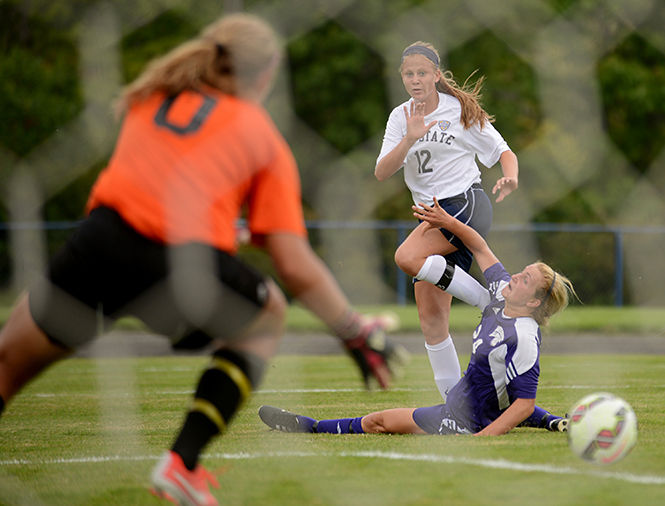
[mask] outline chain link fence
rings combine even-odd
[[[331,19],[383,60],[385,85],[391,108],[406,99],[396,67],[402,48],[416,39],[432,41],[444,57],[488,31],[526,64],[536,79],[541,118],[532,141],[517,151],[524,180],[529,181],[505,203],[495,206],[495,225],[526,228],[536,214],[576,188],[597,181],[601,174],[627,181],[623,204],[611,213],[601,213],[605,222],[598,225],[662,227],[665,223],[665,208],[659,185],[665,165],[664,149],[644,171],[637,171],[609,136],[603,120],[604,109],[596,71],[599,61],[631,35],[637,34],[659,51],[665,53],[664,8],[660,0],[573,2],[567,10],[555,9],[556,2],[513,0],[495,3],[478,0],[436,0],[416,2],[344,1],[235,1],[222,2],[222,10],[246,10],[268,19],[288,42],[297,40]],[[80,79],[85,105],[80,114],[23,158],[0,146],[2,199],[13,222],[40,222],[43,203],[110,154],[118,127],[107,107],[122,85],[120,39],[173,7],[187,13],[193,25],[202,26],[220,14],[219,1],[159,1],[80,2],[74,25],[78,43]],[[300,168],[308,201],[319,219],[354,221],[371,220],[373,211],[403,187],[400,175],[381,185],[373,178],[373,168],[383,132],[378,132],[351,151],[342,153],[297,114],[288,69],[285,65],[267,105],[278,126],[296,151],[310,154]],[[397,286],[385,273],[392,268],[386,239],[379,230],[346,234],[322,228],[315,235],[317,249],[355,302],[382,302],[394,300]],[[665,236],[661,233],[633,234],[623,244],[625,289],[635,305],[665,304]],[[45,231],[36,228],[14,227],[6,233],[14,289],[22,289],[42,270],[48,257]],[[500,256],[509,255],[509,268],[515,269],[556,249],[567,250],[584,238],[560,234],[546,243],[535,233],[505,233],[491,236]],[[484,174],[487,185],[493,182],[495,167]],[[578,255],[584,255],[584,244],[577,244]],[[606,254],[615,258],[611,245]],[[344,107],[344,96],[340,96],[339,107]]]

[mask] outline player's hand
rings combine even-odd
[[[434,228],[447,228],[447,226],[454,218],[447,213],[439,204],[436,197],[434,197],[432,206],[421,203],[417,206],[412,206],[413,213],[415,217],[427,223]]]
[[[518,186],[518,182],[516,178],[506,177],[501,177],[496,183],[492,190],[492,194],[499,192],[496,202],[500,202],[507,196],[515,190],[516,190]]]
[[[353,339],[344,341],[345,346],[351,357],[359,368],[366,388],[370,389],[370,380],[375,379],[381,388],[386,389],[390,387],[392,381],[399,374],[401,369],[409,360],[409,354],[405,348],[390,341],[385,334],[385,322],[380,318],[370,318],[365,324],[363,330],[359,336]]]
[[[419,139],[425,136],[429,129],[436,125],[438,121],[432,121],[426,126],[424,122],[425,110],[425,106],[424,102],[416,102],[415,100],[410,103],[410,112],[405,105],[403,108],[407,124],[407,133],[406,137],[414,142]]]

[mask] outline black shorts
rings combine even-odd
[[[153,331],[170,337],[176,347],[201,347],[214,338],[231,339],[239,334],[257,315],[266,304],[268,291],[265,277],[226,252],[201,243],[170,246],[148,239],[134,230],[112,209],[101,207],[93,210],[58,253],[51,260],[47,276],[30,289],[30,312],[39,327],[55,342],[67,348],[76,348],[90,341],[119,317],[134,316],[146,323]]]
[[[491,226],[493,214],[492,206],[489,198],[479,183],[475,183],[463,193],[452,197],[439,200],[440,206],[449,214],[475,230],[485,239]],[[460,239],[446,229],[441,228],[442,235],[458,250],[445,256],[446,260],[460,267],[468,272],[472,264],[473,256]]]

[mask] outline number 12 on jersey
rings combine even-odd
[[[428,150],[422,150],[414,152],[418,162],[418,174],[429,173],[433,171],[432,167],[428,167],[428,163],[430,162],[431,158],[431,152]]]

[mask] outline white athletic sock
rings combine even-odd
[[[475,278],[459,267],[455,266],[454,274],[448,286],[445,291],[468,304],[475,306],[483,310],[490,303],[490,298],[489,291],[478,282]]]
[[[489,292],[474,278],[461,268],[454,266],[454,273],[445,291],[459,299],[482,310],[486,307],[490,299]],[[445,272],[447,264],[446,259],[440,255],[432,255],[427,257],[422,267],[416,276],[416,279],[426,281],[438,286],[443,289],[440,283]]]
[[[458,382],[461,376],[461,370],[459,361],[453,341],[450,334],[447,339],[435,345],[430,345],[425,342],[425,346],[434,375],[435,383],[444,401],[446,400],[448,391],[451,388]]]
[[[419,280],[423,280],[435,285],[439,282],[445,271],[447,263],[444,257],[439,255],[432,255],[427,257],[423,265],[415,277]]]

